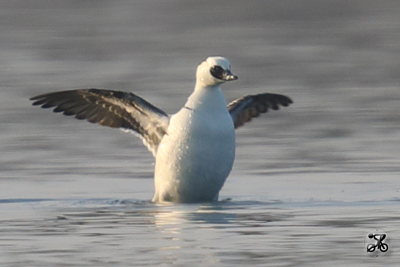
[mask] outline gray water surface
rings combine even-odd
[[[399,266],[400,181],[400,75],[400,5],[398,1],[299,1],[0,1],[0,229],[0,267],[23,266]],[[170,114],[178,111],[192,91],[196,66],[209,55],[222,55],[230,59],[233,71],[240,79],[222,86],[228,101],[250,94],[273,92],[290,96],[295,101],[291,107],[266,114],[237,130],[237,153],[234,168],[220,195],[220,203],[159,205],[150,202],[153,195],[153,158],[139,139],[129,134],[79,121],[33,107],[28,99],[40,93],[77,88],[106,88],[134,92]],[[364,242],[366,235],[376,228],[384,230],[390,237],[389,251],[384,257],[372,258],[367,255]]]

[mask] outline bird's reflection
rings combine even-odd
[[[206,205],[195,204],[191,205],[183,205],[159,206],[160,210],[154,213],[154,223],[156,227],[164,232],[177,233],[184,228],[204,227],[207,228],[216,228],[227,227],[227,225],[231,224],[236,220],[237,214],[228,211],[230,209],[225,209],[219,204],[208,204]]]

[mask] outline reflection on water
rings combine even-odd
[[[124,265],[135,259],[135,265],[155,265],[159,264],[182,265],[193,263],[202,264],[251,265],[268,263],[273,265],[279,265],[283,262],[288,266],[295,264],[315,265],[333,263],[344,263],[348,266],[355,266],[368,262],[369,258],[363,250],[365,234],[377,224],[393,237],[400,232],[394,226],[400,218],[396,213],[399,203],[387,204],[377,212],[373,206],[356,203],[339,205],[333,202],[328,210],[326,206],[312,205],[297,207],[298,203],[284,203],[237,201],[220,202],[215,204],[169,205],[161,205],[133,200],[118,201],[112,200],[81,200],[72,205],[73,200],[59,202],[55,201],[50,205],[44,204],[36,211],[42,215],[30,220],[22,219],[0,220],[0,241],[2,245],[2,260],[4,264],[8,260],[17,265],[29,261],[31,266],[47,266],[61,264],[65,259],[75,263],[84,262],[93,262],[101,266]],[[393,254],[387,254],[385,259],[386,263],[395,263],[399,258]],[[391,247],[396,247],[399,243],[394,237],[391,242]],[[0,205],[14,205],[4,202]],[[16,254],[24,257],[14,258]],[[375,217],[370,216],[372,210]]]

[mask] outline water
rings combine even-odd
[[[400,141],[399,121],[400,4],[394,1],[271,1],[187,2],[77,1],[0,2],[1,41],[0,46],[0,149],[0,266],[319,266],[397,266],[399,261],[399,207]],[[237,154],[234,168],[220,195],[221,201],[213,204],[159,205],[149,202],[153,195],[153,158],[138,138],[128,134],[78,121],[30,106],[28,98],[40,93],[73,88],[109,88],[135,92],[168,113],[174,113],[184,102],[194,86],[194,75],[197,64],[209,55],[224,55],[231,60],[233,72],[239,76],[239,80],[222,86],[228,101],[249,94],[268,92],[286,94],[294,100],[294,105],[258,118],[237,131]],[[389,253],[382,257],[370,258],[365,251],[364,240],[367,233],[376,228],[384,230],[390,236]]]

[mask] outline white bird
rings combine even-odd
[[[227,81],[237,80],[237,76],[231,73],[229,60],[222,57],[209,57],[199,65],[197,69],[195,89],[184,106],[176,114],[169,116],[164,112],[133,93],[117,91],[96,89],[84,89],[55,92],[32,97],[33,105],[39,105],[43,108],[55,107],[53,112],[61,112],[65,115],[75,115],[75,118],[106,126],[135,132],[142,138],[144,143],[153,154],[156,159],[155,168],[155,194],[153,198],[153,202],[171,202],[184,203],[217,201],[221,189],[232,168],[235,156],[235,129],[270,109],[277,110],[279,105],[286,106],[292,103],[291,99],[283,95],[267,93],[255,95],[248,95],[233,101],[228,106],[219,86]]]

